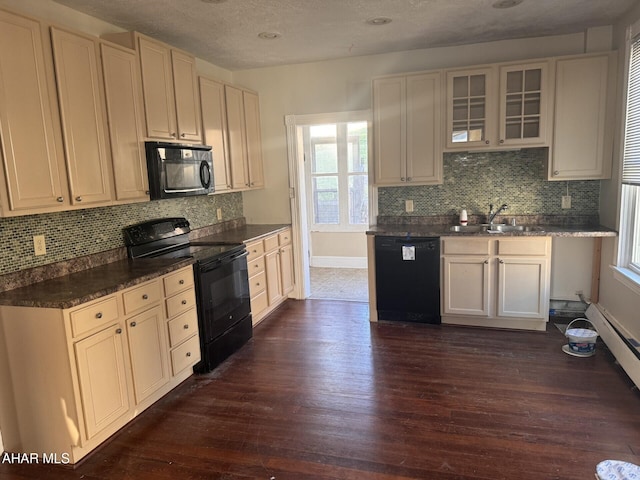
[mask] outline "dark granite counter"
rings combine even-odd
[[[616,237],[618,232],[602,226],[580,226],[534,225],[531,230],[521,231],[497,232],[492,231],[470,232],[455,232],[451,231],[451,225],[390,224],[373,226],[367,231],[367,235],[388,236],[433,237],[450,236],[468,236],[472,237],[485,236],[499,237],[510,236],[541,236],[564,237]]]
[[[234,243],[243,243],[250,242],[284,229],[290,227],[290,225],[284,224],[248,224],[236,228],[205,236],[190,239],[197,243],[211,242]]]
[[[193,258],[181,259],[161,259],[121,260],[92,268],[36,283],[0,293],[0,305],[6,305],[63,309],[70,308],[95,299],[141,283],[193,264]]]

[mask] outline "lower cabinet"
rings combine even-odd
[[[6,451],[54,453],[75,463],[140,413],[192,374],[191,367],[200,360],[200,353],[193,274],[193,269],[189,266],[153,280],[69,309],[0,306],[0,317],[5,336],[7,356],[1,361],[0,372],[9,372],[8,388],[4,390],[0,407],[1,420],[12,418],[15,428],[3,429],[3,440]]]
[[[497,239],[481,238],[445,237],[442,241],[441,249],[442,261],[441,268],[442,296],[441,309],[442,323],[521,329],[545,330],[549,309],[551,237],[513,237]]]
[[[293,258],[291,239],[292,235],[291,228],[272,234],[262,239],[247,243],[249,280],[253,324],[255,325],[280,304],[284,302],[294,287]]]

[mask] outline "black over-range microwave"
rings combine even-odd
[[[150,196],[152,200],[198,195],[205,195],[214,192],[212,147],[204,145],[190,145],[160,142],[146,142],[145,146],[148,172]]]

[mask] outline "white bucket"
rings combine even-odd
[[[614,460],[606,460],[599,463],[596,468],[596,478],[599,480],[631,480],[640,478],[640,467],[636,465],[626,462]]]
[[[581,356],[592,356],[595,352],[595,347],[598,334],[593,325],[587,318],[578,318],[569,323],[565,332],[565,335],[568,339],[568,353],[572,353]],[[583,321],[588,323],[592,328],[571,328],[572,324],[577,321]]]

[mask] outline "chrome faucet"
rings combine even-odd
[[[507,209],[509,205],[505,204],[502,204],[497,211],[494,212],[494,205],[490,203],[490,209],[488,217],[488,222],[491,226],[492,225],[495,218],[499,213]]]

